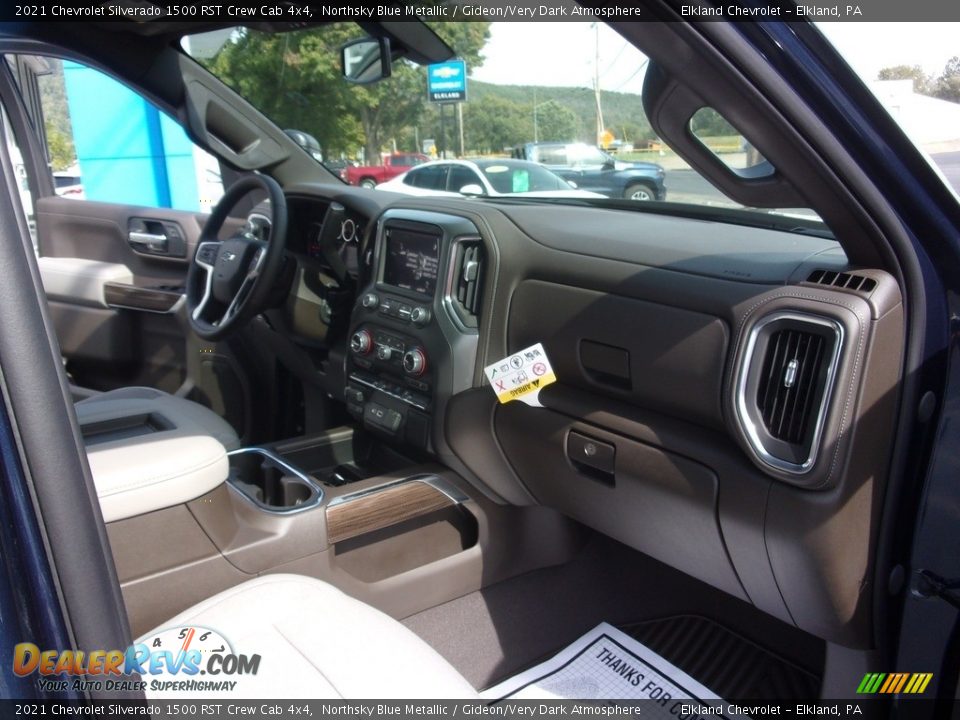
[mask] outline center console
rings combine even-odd
[[[400,619],[528,570],[566,561],[582,540],[578,527],[559,514],[546,508],[501,505],[479,492],[448,458],[454,457],[444,440],[445,413],[452,396],[474,385],[486,251],[478,229],[468,219],[435,212],[391,209],[378,218],[367,277],[349,316],[350,347],[343,362],[329,361],[345,373],[345,399],[354,423],[224,454],[222,446],[210,485],[191,484],[189,494],[141,513],[117,515],[107,528],[132,628],[137,636],[195,603],[259,574],[296,573],[320,578]],[[89,442],[100,448],[119,435],[149,432],[159,422],[148,414],[121,426],[91,426]]]
[[[390,210],[380,220],[373,252],[372,279],[359,295],[351,316],[346,395],[348,412],[368,430],[423,450],[435,449],[447,400],[453,394],[471,386],[474,372],[484,253],[483,245],[476,227],[464,218],[426,211]]]

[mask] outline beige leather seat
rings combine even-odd
[[[299,575],[280,574],[262,576],[223,592],[187,610],[137,641],[150,645],[161,631],[186,627],[200,627],[216,631],[229,642],[235,654],[262,656],[257,674],[227,676],[193,675],[193,680],[236,680],[236,688],[219,692],[207,690],[192,692],[151,690],[148,683],[147,698],[220,696],[234,698],[379,699],[392,698],[448,699],[477,698],[477,692],[445,659],[399,622],[322,581]],[[178,632],[162,636],[178,638]]]
[[[213,412],[197,403],[146,387],[128,387],[97,395],[77,402],[75,407],[87,447],[87,455],[105,522],[113,522],[188,502],[212,490],[227,479],[229,468],[226,452],[240,446],[236,432],[229,424]]]

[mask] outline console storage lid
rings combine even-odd
[[[210,491],[226,479],[228,472],[228,462],[224,446],[212,437],[183,434],[175,430],[152,435],[128,438],[96,445],[88,449],[88,458],[105,522],[110,522],[143,514],[190,501]]]
[[[144,514],[190,501],[205,494],[227,479],[228,463],[225,447],[219,440],[187,423],[179,423],[148,407],[140,408],[121,408],[127,412],[79,413],[88,459],[105,523]]]

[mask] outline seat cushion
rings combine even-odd
[[[138,641],[150,645],[160,631],[183,627],[201,627],[216,631],[228,641],[236,654],[262,656],[257,674],[230,677],[238,683],[233,690],[185,692],[151,690],[148,675],[147,698],[221,695],[236,698],[380,699],[387,698],[477,698],[476,691],[446,660],[406,627],[378,610],[351,597],[325,582],[299,575],[274,574],[248,581],[190,608]],[[213,680],[213,676],[193,676],[198,680]]]

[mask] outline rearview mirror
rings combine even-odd
[[[356,84],[370,84],[391,76],[391,55],[389,38],[372,38],[368,37],[355,40],[347,43],[341,47],[341,68],[343,77],[349,82]]]

